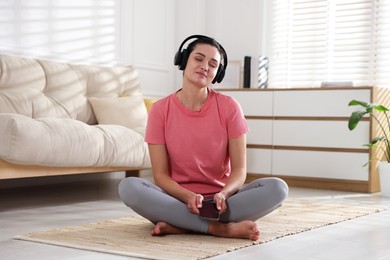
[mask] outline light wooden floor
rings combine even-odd
[[[40,178],[31,180],[5,181],[0,181],[0,259],[4,260],[19,259],[71,259],[75,260],[98,259],[130,259],[124,257],[68,248],[15,240],[11,239],[16,235],[28,232],[48,229],[66,225],[74,225],[92,222],[98,220],[125,216],[133,213],[119,201],[117,193],[117,186],[120,180],[124,177],[124,173],[106,173],[86,176],[73,176],[50,178]],[[332,259],[353,260],[390,259],[390,209],[379,213],[332,225],[295,235],[289,236],[263,244],[246,248],[212,258],[216,260],[233,259],[290,259],[301,259],[319,260]],[[335,200],[350,200],[363,203],[376,204],[390,207],[390,198],[384,198],[377,194],[365,194],[331,191],[290,188],[290,196],[297,197],[306,197],[322,199],[331,197]],[[151,178],[146,171],[144,178]]]

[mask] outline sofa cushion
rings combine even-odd
[[[22,115],[7,113],[0,113],[0,158],[12,163],[30,165],[75,167],[90,166],[117,166],[140,167],[150,167],[150,162],[147,147],[142,135],[128,128],[116,125],[89,125],[80,121],[71,119],[47,118],[42,118],[34,119]]]
[[[140,88],[140,84],[137,71],[131,66],[123,66],[107,67],[92,65],[78,65],[70,64],[70,67],[79,73],[84,80],[85,78],[87,85],[87,91],[86,95],[89,97],[115,97],[122,96],[137,95],[141,94]]]
[[[131,129],[140,129],[146,127],[147,119],[147,112],[143,97],[142,95],[137,95],[135,96],[129,96],[114,98],[102,98],[92,97],[88,99],[92,106],[95,115],[99,124],[112,124],[121,125],[127,127]]]
[[[88,100],[89,97],[111,97],[116,98],[122,96],[137,96],[142,95],[140,88],[137,71],[131,66],[118,66],[108,67],[93,65],[78,65],[47,60],[24,57],[14,55],[0,54],[0,113],[16,113],[34,118],[49,117],[75,119],[90,124],[96,124],[97,121]]]
[[[45,88],[46,79],[44,70],[36,60],[24,58],[16,58],[13,56],[0,54],[0,112],[17,113],[32,117],[35,110],[39,110],[45,106],[45,100],[42,93]],[[49,113],[53,113],[52,109]]]
[[[50,101],[52,107],[54,107],[63,112],[57,115],[47,115],[45,110],[34,113],[34,118],[45,117],[57,117],[75,119],[85,122],[94,122],[93,117],[93,113],[88,103],[86,95],[87,91],[87,83],[85,78],[81,77],[79,72],[71,68],[69,64],[46,60],[38,60],[45,72],[46,81],[45,88],[42,93],[48,101]]]

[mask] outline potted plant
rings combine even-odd
[[[380,149],[380,152],[377,154],[383,154],[383,158],[375,158],[380,160],[379,165],[379,174],[381,191],[382,195],[386,197],[390,197],[390,130],[390,126],[389,109],[384,106],[379,104],[363,102],[364,101],[351,100],[348,106],[359,106],[363,108],[362,110],[354,111],[349,118],[348,127],[351,130],[355,129],[363,117],[368,114],[372,116],[373,120],[378,124],[379,128],[378,136],[373,137],[370,143],[364,145],[371,149]]]

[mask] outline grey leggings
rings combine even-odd
[[[142,178],[130,177],[121,181],[118,188],[120,197],[125,204],[139,214],[154,223],[162,221],[177,227],[196,232],[207,233],[208,227],[210,221],[202,219],[197,215],[189,212],[186,204],[168,194],[151,182]],[[269,177],[258,179],[246,185],[233,195],[226,200],[227,206],[226,212],[220,216],[220,222],[237,222],[245,220],[250,220],[254,221],[268,214],[282,205],[288,194],[288,186],[284,181],[278,178]]]

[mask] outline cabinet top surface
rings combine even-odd
[[[253,88],[219,88],[221,89],[215,88],[215,90],[220,91],[292,91],[290,90],[297,91],[304,91],[311,90],[315,91],[334,90],[366,90],[370,90],[375,88],[379,88],[380,87],[364,86],[362,87],[323,87],[303,88]]]

